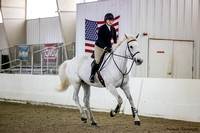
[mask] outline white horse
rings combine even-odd
[[[138,35],[135,37],[125,35],[124,39],[117,44],[116,45],[114,52],[108,53],[104,56],[104,61],[107,60],[103,67],[100,71],[105,83],[106,88],[111,92],[117,100],[118,104],[114,111],[109,112],[111,117],[112,117],[119,113],[122,103],[122,99],[115,88],[119,87],[123,90],[130,103],[132,111],[133,117],[135,117],[135,125],[140,125],[140,121],[130,93],[129,78],[127,70],[127,63],[128,59],[132,59],[136,64],[136,65],[140,65],[143,61],[141,57],[141,53],[139,51],[137,40]],[[74,90],[73,99],[77,105],[80,111],[81,115],[81,120],[85,123],[87,122],[87,118],[85,113],[83,109],[80,104],[78,95],[81,85],[84,90],[84,101],[83,99],[84,104],[87,109],[88,116],[92,122],[91,126],[98,126],[94,119],[93,115],[90,109],[90,105],[89,101],[90,95],[90,86],[100,87],[104,87],[98,79],[96,73],[95,78],[95,83],[91,83],[89,80],[91,69],[91,64],[93,60],[90,55],[84,53],[84,55],[76,57],[70,60],[63,62],[59,68],[59,75],[61,82],[61,87],[57,91],[63,91],[67,89],[72,83]]]

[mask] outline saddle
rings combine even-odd
[[[91,57],[92,58],[94,59],[95,57],[94,51],[93,50]]]

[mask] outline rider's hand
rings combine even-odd
[[[111,48],[107,47],[104,48],[105,51],[110,53],[112,50]]]

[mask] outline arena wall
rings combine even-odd
[[[183,79],[168,79],[146,78],[130,78],[131,93],[133,97],[136,107],[139,111],[139,115],[172,119],[189,121],[200,122],[200,94],[199,92],[200,84],[199,80]],[[59,85],[60,81],[58,76],[46,75],[24,75],[0,74],[0,100],[3,101],[21,102],[26,103],[46,105],[58,106],[75,108],[76,106],[73,100],[73,89],[71,85],[66,92],[58,92],[55,90]],[[117,103],[114,97],[104,88],[99,88],[91,87],[91,94],[90,103],[93,110],[108,112],[112,109],[114,109]],[[123,93],[123,91],[118,88],[118,93],[122,96],[123,100],[123,104],[120,112],[127,114],[131,114],[130,104]],[[83,104],[82,100],[83,98],[83,91],[81,88],[79,96],[82,106]]]
[[[200,47],[200,32],[199,28],[200,18],[200,0],[172,0],[174,1],[166,0],[117,0],[101,0],[101,1],[85,3],[81,3],[77,5],[76,24],[76,55],[79,55],[85,52],[85,45],[82,44],[85,42],[85,19],[96,21],[103,20],[104,15],[109,12],[113,13],[114,17],[120,15],[119,24],[119,40],[123,39],[125,33],[132,35],[141,34],[137,40],[140,45],[140,51],[142,54],[144,61],[142,66],[138,67],[134,66],[130,75],[136,77],[148,77],[149,47],[149,38],[160,39],[186,40],[190,40],[194,41],[194,53],[193,57],[194,65],[193,78],[199,79],[199,73],[200,57],[199,53]],[[142,34],[147,32],[147,35]],[[174,54],[175,57],[178,53]]]

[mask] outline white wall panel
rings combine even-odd
[[[76,11],[76,4],[84,1],[82,0],[57,0],[59,5],[59,10],[64,11]]]
[[[25,19],[24,20],[22,19],[17,19],[14,18],[10,19],[4,19],[4,22],[5,30],[8,41],[9,46],[17,45],[21,44],[25,44],[26,36],[25,38],[26,34]]]
[[[24,8],[25,4],[26,6],[26,1],[22,0],[1,0],[2,4],[3,5],[9,7],[7,6],[12,7],[14,6],[15,7],[20,7]]]
[[[8,8],[4,7],[3,9],[2,7],[2,11],[4,15],[4,19],[20,19],[24,20],[25,16],[25,8],[18,8],[12,9],[14,8]]]
[[[60,20],[62,29],[63,37],[65,39],[63,39],[65,43],[69,43],[70,42],[75,41],[76,31],[76,3],[80,2],[80,0],[66,0],[68,1],[64,0],[57,0],[57,5],[58,7]]]
[[[25,18],[26,4],[26,0],[2,0],[1,3],[1,8],[3,19],[6,35],[7,35],[8,43],[9,46],[20,44],[24,44],[26,39],[25,37],[26,33],[25,26]]]
[[[173,77],[176,78],[185,78],[192,79],[193,77],[193,73],[192,69],[193,65],[193,42],[179,41],[174,41],[173,48],[174,57],[173,58]]]
[[[200,95],[199,91],[200,85],[200,80],[182,79],[170,79],[148,78],[130,78],[130,92],[133,98],[134,104],[138,111],[139,115],[145,116],[158,117],[170,119],[191,121],[196,122],[200,122]],[[40,104],[47,105],[71,107],[77,107],[73,99],[73,94],[74,90],[72,85],[64,92],[56,92],[55,89],[59,87],[60,81],[58,76],[46,75],[27,75],[19,74],[0,74],[0,100],[6,101],[23,102],[35,103]],[[117,101],[111,93],[104,88],[91,87],[91,92],[90,105],[93,110],[104,111],[108,112],[116,107]],[[124,93],[121,89],[117,89],[123,100],[123,105],[122,103],[121,110],[126,114],[132,114],[130,105]],[[84,106],[83,102],[84,92],[81,87],[79,95],[80,97],[80,104]]]
[[[170,8],[169,4],[168,4],[170,0],[167,0],[163,1],[162,5],[163,3],[163,9],[162,22],[163,28],[162,33],[162,35],[165,39],[168,35],[169,37],[169,32],[170,28],[167,26],[170,22],[170,17],[169,12],[170,14]]]
[[[30,20],[27,21],[27,43],[30,44],[37,44],[48,43],[52,43],[63,42],[61,30],[60,25],[59,18],[57,17],[54,17],[50,18],[46,18]]]
[[[182,40],[194,40],[194,45],[195,49],[194,53],[195,73],[195,78],[199,78],[199,56],[200,34],[200,30],[199,26],[200,22],[200,0],[132,0],[132,15],[131,19],[132,24],[131,29],[132,27],[132,33],[137,33],[137,32],[141,33],[146,32],[148,33],[148,37],[142,37],[141,35],[139,41],[141,45],[141,50],[144,58],[144,62],[142,66],[138,68],[134,67],[133,71],[140,71],[140,75],[136,74],[136,72],[133,73],[134,76],[145,76],[147,72],[146,63],[147,65],[148,59],[147,52],[144,53],[148,47],[147,44],[143,44],[149,42],[144,39],[153,38],[171,39]]]
[[[75,41],[76,31],[76,12],[61,12],[60,15],[60,19],[62,27],[63,35],[63,37],[65,41],[65,43],[67,43]]]
[[[0,49],[7,48],[8,46],[8,44],[5,32],[3,23],[0,23]],[[8,52],[9,51],[5,50],[1,53],[4,55],[8,55]],[[0,56],[0,58],[1,58],[1,57]],[[1,62],[0,61],[0,63],[1,63]]]
[[[199,26],[200,22],[200,0],[122,0],[109,0],[107,1],[99,1],[90,3],[82,4],[78,4],[77,9],[77,25],[76,40],[78,46],[76,50],[77,54],[80,54],[84,52],[84,46],[82,46],[84,39],[84,19],[99,20],[104,16],[106,12],[111,12],[115,14],[120,15],[120,23],[119,29],[120,40],[124,33],[128,33],[133,35],[139,32],[141,36],[138,40],[144,60],[143,64],[139,67],[133,66],[132,76],[147,76],[148,50],[148,39],[151,38],[172,39],[175,40],[193,40],[195,49],[194,52],[194,71],[195,75],[194,78],[199,78],[199,65],[200,35],[200,30]],[[141,34],[145,32],[148,33],[148,36],[144,36]]]

